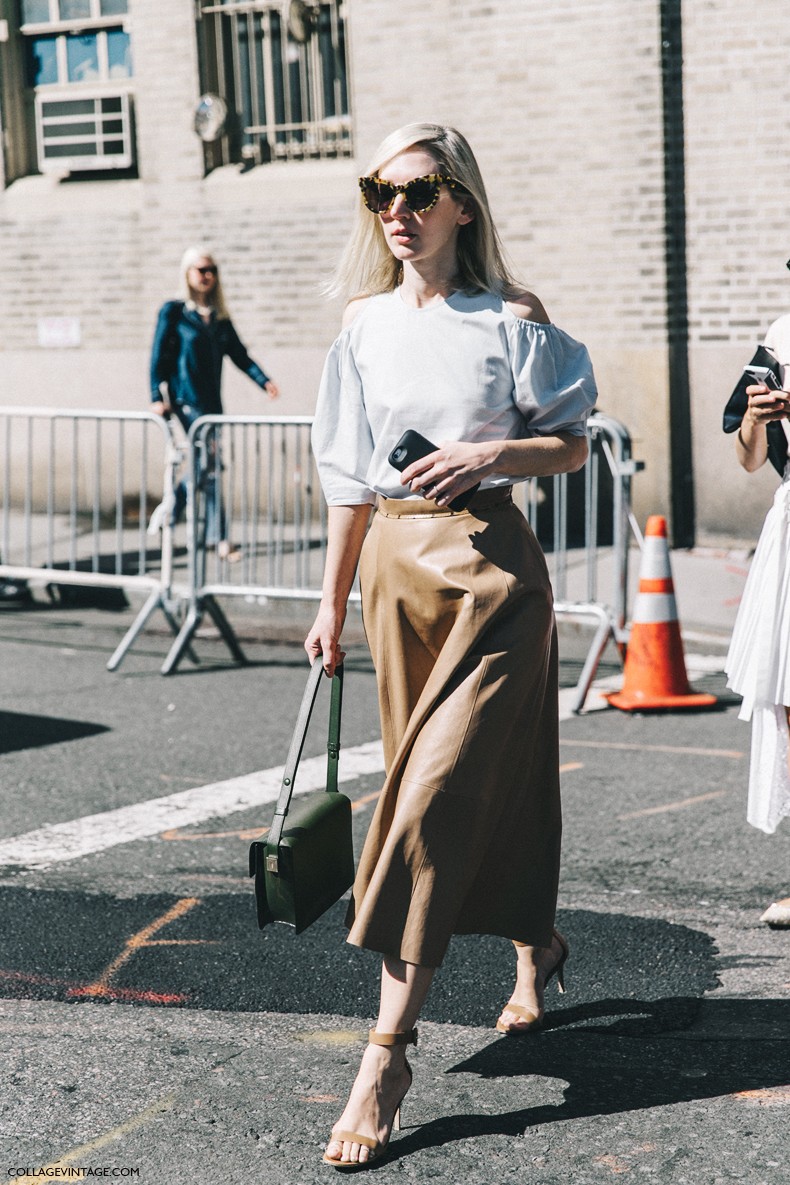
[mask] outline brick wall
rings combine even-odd
[[[578,3],[573,0],[503,0],[496,4],[443,3],[432,5],[428,19],[423,3],[407,0],[395,7],[379,0],[352,0],[358,139],[362,164],[385,132],[414,118],[456,123],[470,139],[481,162],[500,229],[521,276],[545,293],[547,303],[586,332],[630,342],[635,331],[653,341],[663,341],[661,287],[663,282],[662,169],[658,27],[654,3]],[[628,69],[613,69],[622,48],[627,50]],[[655,279],[656,294],[645,291],[648,278]]]
[[[790,106],[790,81],[781,66],[790,51],[790,25],[778,18],[774,0],[754,0],[746,6],[736,0],[701,0],[685,6],[684,21],[689,318],[699,539],[733,535],[753,540],[770,500],[776,477],[768,467],[754,476],[743,473],[736,463],[732,437],[724,437],[720,429],[722,407],[742,368],[771,321],[790,308],[790,275],[784,265],[790,253],[787,203],[781,180],[788,153],[788,110]]]
[[[788,303],[788,274],[784,265],[790,253],[787,201],[781,180],[788,153],[790,78],[780,65],[790,56],[790,22],[779,20],[774,0],[753,0],[747,7],[737,0],[707,0],[688,5],[684,27],[689,241],[689,283],[691,302],[691,339],[693,343],[735,343],[749,347]]]

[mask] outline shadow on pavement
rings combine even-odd
[[[45,999],[91,998],[232,1011],[325,1014],[369,1019],[376,1012],[380,957],[346,944],[342,901],[299,937],[285,925],[256,929],[252,892],[180,898],[164,894],[120,898],[104,893],[37,890],[15,885],[0,888],[0,910],[8,922],[0,934],[0,995]],[[662,920],[576,910],[560,912],[558,924],[572,946],[567,969],[568,996],[559,997],[551,986],[547,994],[547,1030],[594,1029],[615,1022],[648,1037],[665,1015],[674,1031],[694,1022],[688,1003],[717,985],[715,947],[707,934]],[[514,955],[508,940],[489,936],[457,936],[436,977],[422,1015],[426,1021],[490,1028],[510,994],[514,979]],[[601,1001],[623,1001],[620,1020],[601,1009]],[[116,858],[125,859],[123,846]]]
[[[42,747],[111,731],[107,726],[89,722],[4,711],[0,711],[0,755],[16,751]]]
[[[611,998],[574,1009],[580,1029],[558,1029],[525,1038],[498,1038],[474,1056],[452,1067],[450,1073],[476,1074],[485,1079],[522,1079],[525,1102],[536,1085],[531,1078],[565,1080],[564,1101],[556,1106],[527,1106],[507,1113],[454,1115],[425,1123],[417,1130],[407,1131],[393,1146],[390,1161],[408,1156],[421,1149],[441,1147],[457,1141],[490,1134],[521,1135],[527,1128],[581,1117],[622,1113],[748,1092],[755,1101],[786,1103],[790,1094],[790,1001],[676,998],[650,1002]],[[607,1016],[615,1019],[608,1026],[601,1023]]]
[[[790,1001],[702,997],[716,985],[717,951],[706,934],[662,920],[577,910],[561,912],[558,923],[571,942],[566,1007],[550,992],[545,1030],[520,1039],[497,1036],[492,1025],[513,981],[513,955],[506,940],[473,936],[456,938],[428,999],[423,1020],[483,1027],[491,1037],[480,1051],[446,1071],[513,1083],[525,1103],[517,1110],[444,1116],[405,1133],[393,1146],[391,1159],[487,1134],[518,1135],[530,1127],[560,1120],[624,1112],[747,1092],[775,1092],[779,1103],[790,1097]],[[343,902],[297,939],[285,926],[256,931],[251,898],[229,893],[202,899],[157,895],[120,899],[110,895],[0,888],[0,911],[10,922],[0,937],[0,994],[12,998],[137,1004],[212,1009],[228,1012],[291,1012],[309,1026],[311,1013],[370,1019],[375,1009],[378,958],[344,944]],[[529,1105],[530,1095],[545,1099],[547,1081],[564,1087],[564,1099],[556,1105]],[[419,1070],[413,1100],[419,1109]]]

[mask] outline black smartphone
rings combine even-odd
[[[389,455],[388,460],[393,467],[402,472],[413,462],[437,450],[437,446],[415,430],[406,430]],[[478,489],[480,482],[447,503],[449,510],[458,511],[465,509]]]

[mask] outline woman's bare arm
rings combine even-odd
[[[332,676],[336,665],[343,661],[345,654],[340,647],[340,639],[346,615],[348,597],[352,586],[371,511],[370,504],[329,506],[328,519],[327,553],[320,606],[314,623],[304,643],[306,652],[312,661],[321,655],[326,674]]]
[[[402,482],[409,485],[413,492],[424,492],[424,496],[435,499],[438,505],[444,505],[492,473],[505,474],[514,477],[543,476],[576,471],[582,468],[588,456],[587,437],[568,433],[559,433],[522,440],[500,440],[480,443],[454,442],[441,446],[434,452],[410,465],[403,473]]]

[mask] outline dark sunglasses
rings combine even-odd
[[[390,208],[398,194],[402,194],[409,209],[415,213],[422,213],[431,209],[438,200],[441,186],[445,184],[450,188],[464,193],[469,192],[453,178],[447,175],[429,174],[400,185],[387,182],[375,176],[363,177],[359,178],[359,185],[365,205],[372,212],[380,214],[385,212]]]
[[[211,275],[218,275],[218,269],[214,264],[209,266],[199,267],[195,266],[195,270],[202,276]]]

